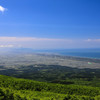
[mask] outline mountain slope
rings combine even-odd
[[[100,88],[96,87],[85,86],[77,85],[68,85],[56,84],[43,82],[33,81],[34,80],[20,79],[11,77],[0,75],[0,100],[100,100],[96,98],[100,98]]]

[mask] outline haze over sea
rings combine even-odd
[[[91,58],[100,59],[100,48],[96,49],[97,48],[93,49],[64,49],[50,50],[37,50],[38,53],[39,51],[45,53],[45,52],[48,53],[61,54],[59,55],[69,56],[82,57]]]
[[[79,57],[91,58],[100,59],[100,48],[95,48],[89,49],[83,48],[85,49],[39,49],[25,48],[0,48],[0,54],[13,53],[13,54],[16,53],[21,53],[19,54],[26,53],[41,53],[54,54],[66,56],[70,56]]]

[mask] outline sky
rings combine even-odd
[[[0,48],[7,47],[13,48],[17,47],[18,48],[23,47],[27,48],[40,49],[45,49],[72,48],[100,48],[100,0],[0,0]]]

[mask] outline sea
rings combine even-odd
[[[5,54],[11,52],[12,53],[13,51],[14,55],[16,53],[22,53],[20,54],[25,53],[29,53],[27,52],[32,53],[47,53],[60,55],[67,56],[81,57],[88,58],[100,59],[100,48],[88,48],[82,49],[84,48],[80,49],[43,49],[39,50],[41,49],[38,50],[30,48],[19,48],[21,49],[17,48],[12,49],[8,48],[10,49],[5,48],[7,49],[0,49],[0,54]]]
[[[69,56],[80,57],[89,58],[100,59],[100,49],[54,49],[56,50],[52,49],[54,50],[50,49],[52,50],[40,50],[40,52],[45,53],[49,53],[61,55],[65,56]],[[38,50],[38,52],[39,52],[39,51]]]

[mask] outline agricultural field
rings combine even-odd
[[[0,100],[100,100],[100,87],[83,86],[79,85],[66,85],[51,83],[41,82],[35,81],[24,79],[20,79],[6,76],[0,75]]]

